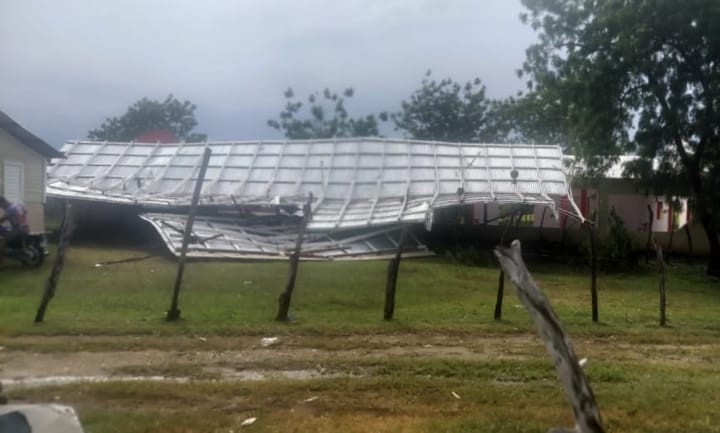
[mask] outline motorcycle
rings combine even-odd
[[[46,242],[44,234],[22,234],[7,243],[4,254],[6,258],[15,259],[25,266],[32,267],[38,267],[42,265],[44,261],[46,253]]]

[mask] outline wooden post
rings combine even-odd
[[[180,311],[178,307],[179,294],[183,276],[186,257],[188,246],[192,235],[192,231],[197,210],[197,206],[202,188],[210,157],[212,152],[209,147],[206,147],[203,155],[203,159],[195,186],[191,204],[188,213],[178,265],[170,309],[166,313],[166,320],[173,321],[180,319]]]
[[[589,222],[585,222],[588,232],[590,245],[591,285],[590,283],[591,295],[592,321],[597,323],[599,319],[598,306],[598,300],[596,280],[597,280],[597,267],[596,232],[595,225]]]
[[[498,287],[495,307],[494,314],[494,320],[498,320],[498,321],[502,319],[502,307],[504,292],[504,286],[505,274],[503,269],[501,268],[498,279]]]
[[[666,251],[665,258],[665,263],[670,266],[670,257],[672,253],[673,248],[674,226],[674,213],[671,205],[669,209],[670,229],[670,234],[667,252]]]
[[[543,230],[545,217],[546,215],[547,207],[544,207],[543,210],[540,223],[539,230],[539,240],[542,241],[543,239]]]
[[[656,252],[658,272],[659,303],[660,326],[666,326],[666,311],[665,282],[664,276],[665,272],[665,268],[664,264],[662,247],[659,242],[655,239],[653,239],[654,247]]]
[[[510,248],[500,247],[495,248],[495,254],[498,258],[501,266],[517,289],[517,295],[529,314],[552,360],[564,389],[567,398],[571,406],[576,426],[574,430],[556,429],[550,430],[556,432],[603,433],[599,410],[593,393],[589,383],[583,372],[569,336],[564,331],[547,298],[537,286],[522,259],[520,242],[515,240]]]
[[[312,193],[310,193],[307,202],[303,207],[303,218],[298,233],[294,250],[290,257],[289,266],[288,279],[284,290],[280,295],[278,299],[278,312],[275,320],[280,321],[287,322],[289,319],[288,315],[292,296],[296,280],[301,253],[302,244],[306,227],[311,217],[311,207],[313,199]]]
[[[395,301],[396,286],[402,252],[407,235],[407,229],[403,227],[396,250],[395,256],[388,263],[385,295],[384,316],[384,320],[388,321],[392,320],[394,315]]]
[[[68,202],[65,205],[63,221],[62,221],[59,240],[55,258],[51,272],[45,284],[43,295],[34,320],[35,324],[43,322],[46,310],[51,299],[54,297],[58,281],[63,268],[65,255],[73,229],[73,222],[72,207]]]
[[[645,264],[649,264],[649,260],[651,247],[652,232],[653,218],[653,211],[651,205],[647,204],[648,216],[648,228],[647,226],[648,234],[646,243],[645,260]]]
[[[498,288],[496,298],[496,302],[494,312],[494,320],[498,321],[502,319],[502,308],[504,293],[504,286],[505,274],[503,269],[501,268],[499,275],[498,282]],[[510,219],[505,228],[501,236],[500,245],[504,247],[504,241],[505,235],[508,229],[513,223],[515,220],[516,227],[516,231],[515,235],[517,235],[519,228],[519,223],[523,213],[517,214],[513,213],[510,217]]]

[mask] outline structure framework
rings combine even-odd
[[[211,148],[212,153],[200,195],[200,206],[206,210],[251,213],[260,211],[271,214],[298,215],[310,194],[314,197],[307,231],[321,233],[352,229],[364,230],[368,234],[381,227],[424,222],[429,230],[435,209],[476,203],[523,204],[547,206],[555,213],[568,212],[582,220],[582,215],[573,202],[563,163],[563,155],[560,146],[550,145],[456,143],[376,138],[348,138],[320,140],[213,142],[193,143],[131,143],[75,141],[69,142],[62,148],[67,159],[55,160],[48,170],[47,192],[50,196],[80,200],[137,205],[149,212],[164,213],[180,213],[188,206],[200,168],[201,157],[205,148]],[[146,216],[168,241],[171,237],[159,221],[172,218],[156,216]],[[214,221],[220,227],[227,222]]]

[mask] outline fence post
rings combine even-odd
[[[645,256],[645,264],[649,264],[649,260],[651,247],[652,234],[653,216],[653,212],[652,208],[648,203],[647,207],[648,213],[648,228],[647,226],[648,234],[646,243]]]
[[[35,324],[43,322],[45,313],[49,303],[55,294],[57,284],[64,265],[64,259],[66,251],[70,241],[71,234],[73,230],[73,224],[72,205],[66,202],[65,206],[63,220],[61,224],[60,235],[56,255],[51,272],[45,284],[43,295],[34,320]]]
[[[179,294],[182,282],[187,251],[190,240],[192,236],[192,231],[197,210],[197,206],[204,181],[205,176],[210,157],[212,152],[210,148],[206,146],[203,156],[202,163],[195,186],[191,204],[188,213],[178,265],[175,283],[173,288],[173,292],[170,309],[166,313],[166,320],[173,321],[180,319],[181,312],[178,308]]]
[[[395,303],[396,286],[402,252],[407,235],[405,226],[403,227],[400,236],[395,255],[388,263],[385,295],[384,316],[384,320],[388,321],[393,319]]]
[[[502,308],[504,293],[504,286],[505,274],[503,269],[501,267],[498,280],[498,287],[494,312],[494,320],[498,321],[502,319]],[[510,219],[505,228],[501,236],[500,242],[500,246],[504,246],[504,241],[505,235],[509,227],[515,222],[516,236],[519,234],[519,224],[523,215],[522,211],[518,214],[514,213],[511,214]]]
[[[580,364],[569,337],[564,331],[548,300],[536,284],[522,259],[520,242],[515,240],[509,248],[499,246],[495,250],[495,254],[498,258],[501,266],[517,289],[517,295],[529,314],[555,366],[556,371],[562,384],[567,398],[571,406],[575,422],[575,430],[557,429],[549,430],[555,432],[603,433],[599,411],[593,392]]]
[[[596,231],[594,223],[585,222],[588,232],[590,245],[591,275],[591,284],[590,282],[591,297],[592,321],[597,323],[599,319],[597,286],[596,282],[597,278],[597,252],[596,245],[597,241],[596,236]]]
[[[302,244],[306,227],[311,217],[313,196],[310,192],[307,203],[303,207],[303,216],[296,241],[295,247],[289,261],[289,266],[288,279],[284,290],[280,295],[278,299],[278,311],[275,321],[289,321],[288,315],[292,296],[296,280],[301,253]]]
[[[660,326],[666,326],[666,307],[665,284],[665,277],[664,279],[665,270],[662,247],[656,239],[653,239],[654,246],[656,251],[658,272],[659,303],[659,315]]]

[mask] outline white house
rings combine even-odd
[[[0,110],[0,194],[4,195],[10,202],[23,204],[28,212],[28,222],[32,232],[44,231],[45,176],[47,163],[50,158],[62,158],[63,154],[24,128]]]

